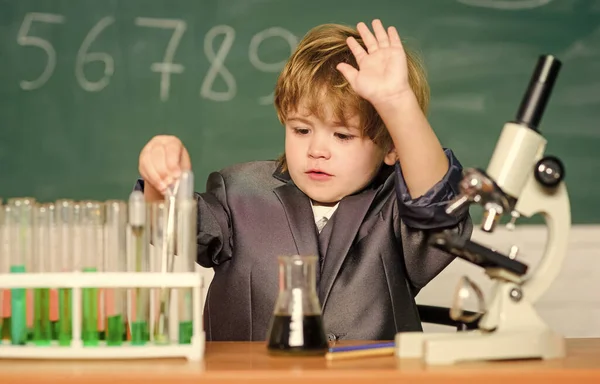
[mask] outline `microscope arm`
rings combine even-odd
[[[534,303],[543,295],[557,276],[560,270],[567,252],[569,231],[571,226],[570,204],[566,186],[563,181],[553,188],[543,187],[534,177],[530,177],[527,182],[515,206],[515,211],[526,217],[530,217],[537,213],[542,214],[548,227],[546,245],[540,262],[536,268],[532,268],[532,275],[526,278],[523,286],[524,294],[530,302]]]
[[[469,240],[464,240],[447,231],[437,234],[430,239],[430,243],[437,248],[443,249],[451,253],[483,268],[500,268],[523,277],[522,287],[527,300],[534,303],[542,296],[556,278],[560,270],[567,252],[568,242],[568,236],[571,225],[570,203],[565,183],[561,181],[554,185],[544,185],[533,175],[527,178],[513,210],[523,217],[531,217],[536,214],[542,214],[548,229],[546,243],[542,256],[537,268],[532,268],[530,276],[524,276],[527,270],[527,266]],[[541,173],[540,169],[535,169],[534,173]]]

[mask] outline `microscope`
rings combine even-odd
[[[459,186],[460,193],[446,208],[447,213],[456,214],[474,204],[482,205],[484,211],[481,228],[485,232],[492,233],[503,216],[510,217],[509,230],[519,217],[530,217],[536,214],[541,214],[547,227],[547,241],[539,266],[526,277],[528,266],[514,258],[514,254],[506,255],[482,245],[458,236],[455,231],[448,230],[431,236],[430,243],[482,268],[493,283],[489,301],[484,303],[481,292],[468,278],[463,277],[457,288],[450,316],[455,320],[470,322],[477,321],[477,329],[452,333],[427,333],[415,332],[397,333],[395,340],[397,358],[419,358],[430,365],[448,365],[464,361],[474,361],[528,359],[552,359],[566,356],[564,338],[552,330],[539,316],[533,306],[549,287],[558,274],[566,254],[571,223],[570,203],[564,180],[564,166],[558,158],[544,155],[546,140],[537,129],[562,63],[555,56],[540,56],[515,120],[505,124],[486,170],[474,168],[466,170]],[[480,310],[467,316],[460,303],[470,289],[479,298]]]

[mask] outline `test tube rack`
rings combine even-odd
[[[108,272],[86,273],[77,271],[62,273],[40,273],[0,274],[0,290],[8,289],[63,288],[72,288],[72,339],[69,347],[55,344],[40,346],[30,343],[23,345],[12,345],[8,340],[0,340],[0,358],[13,359],[138,359],[183,357],[190,361],[203,360],[205,347],[205,335],[202,318],[203,278],[199,270],[194,272],[169,273],[157,272]],[[143,345],[132,345],[126,342],[119,346],[111,346],[101,343],[97,346],[84,346],[81,338],[82,322],[82,290],[85,288],[193,288],[193,305],[192,312],[193,332],[190,344],[175,344],[157,345],[149,341]],[[153,306],[151,301],[151,312],[154,313]]]
[[[11,293],[10,320],[10,340],[0,340],[0,358],[27,359],[134,359],[183,357],[194,362],[203,359],[205,340],[202,318],[203,278],[196,263],[196,226],[197,214],[193,192],[193,174],[187,172],[181,175],[182,188],[178,194],[171,193],[165,201],[147,203],[141,191],[132,191],[128,203],[118,200],[98,201],[88,200],[78,201],[63,199],[44,204],[30,197],[9,199],[0,212],[0,291]],[[52,311],[52,303],[61,307],[65,317]],[[62,291],[61,300],[51,299],[54,290]],[[4,331],[5,307],[4,302],[0,308]],[[127,337],[123,327],[127,323],[130,327]],[[60,329],[58,336],[55,331],[56,324]]]

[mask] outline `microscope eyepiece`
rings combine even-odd
[[[521,102],[515,122],[528,127],[538,132],[538,127],[545,109],[561,66],[561,62],[552,55],[542,55],[539,58],[526,92]]]

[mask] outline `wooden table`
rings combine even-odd
[[[71,383],[100,384],[128,383],[135,384],[168,383],[179,384],[213,382],[225,383],[260,382],[327,384],[369,382],[382,383],[386,382],[430,384],[473,383],[481,384],[554,383],[600,383],[600,339],[567,339],[568,357],[561,360],[467,363],[446,367],[426,366],[418,360],[398,360],[393,357],[376,357],[328,362],[322,357],[295,358],[267,356],[264,343],[224,342],[207,343],[205,360],[197,363],[189,363],[182,359],[164,360],[108,361],[44,361],[0,360],[0,383],[36,384],[43,383],[67,384]]]

